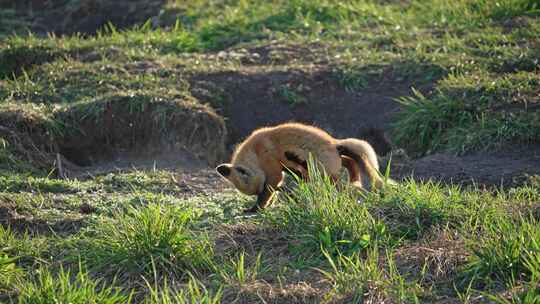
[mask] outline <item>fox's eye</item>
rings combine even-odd
[[[249,175],[247,171],[243,168],[242,167],[238,167],[236,168],[239,173],[243,175]]]

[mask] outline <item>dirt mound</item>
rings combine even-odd
[[[130,95],[112,95],[58,109],[48,117],[35,115],[31,110],[7,108],[0,112],[0,135],[16,148],[18,156],[40,167],[51,167],[58,158],[57,153],[61,154],[69,162],[81,166],[91,165],[97,162],[114,159],[117,154],[128,153],[135,155],[148,155],[158,153],[190,153],[213,166],[224,159],[226,131],[223,119],[211,109],[190,98],[160,98],[142,93],[134,93]]]
[[[60,152],[71,160],[81,165],[92,163],[95,159],[111,157],[114,152],[127,150],[137,153],[149,154],[186,148],[197,156],[207,160],[209,164],[215,164],[223,158],[226,131],[222,118],[215,114],[211,108],[201,105],[194,100],[184,99],[162,99],[151,95],[140,94],[136,95],[114,95],[74,105],[64,111],[60,111],[55,114],[53,119],[62,123],[68,132],[57,140]]]
[[[0,143],[2,143],[7,151],[8,155],[3,157],[3,161],[0,165],[0,169],[15,170],[22,167],[27,170],[34,169],[47,169],[51,166],[53,157],[50,152],[55,148],[47,126],[47,118],[37,110],[27,107],[4,107],[0,108]]]
[[[165,1],[161,0],[145,1],[141,0],[127,1],[90,0],[82,1],[56,0],[48,1],[25,0],[23,1],[6,1],[0,2],[0,8],[9,9],[13,9],[18,17],[27,20],[32,31],[39,33],[43,33],[52,32],[56,34],[70,34],[75,33],[94,34],[97,30],[101,29],[108,24],[112,24],[117,28],[124,28],[144,23],[151,18],[159,16]]]
[[[314,68],[310,71],[299,70],[275,71],[261,71],[260,69],[247,67],[240,70],[194,75],[191,79],[192,89],[191,93],[200,100],[215,104],[215,95],[220,95],[219,113],[225,116],[229,133],[228,145],[235,144],[255,129],[267,125],[271,125],[289,121],[294,121],[317,125],[337,137],[363,137],[370,134],[375,135],[367,140],[382,138],[381,131],[389,129],[393,114],[399,109],[399,105],[393,98],[409,94],[409,85],[404,83],[390,87],[378,87],[368,88],[360,92],[347,91],[338,82],[334,74],[326,68]],[[389,149],[388,144],[380,144],[376,147],[379,154],[384,155]]]

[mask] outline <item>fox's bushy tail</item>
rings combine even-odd
[[[340,155],[350,157],[358,167],[357,170],[349,170],[349,172],[354,172],[354,171],[362,173],[368,180],[368,184],[370,187],[381,188],[384,184],[379,172],[379,167],[377,155],[372,146],[366,141],[354,138],[348,138],[337,141],[336,147]],[[359,180],[363,176],[352,176],[352,182],[354,183],[363,182]]]

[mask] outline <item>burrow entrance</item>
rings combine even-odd
[[[79,167],[95,166],[101,163],[122,158],[144,159],[157,155],[172,155],[171,159],[182,160],[189,162],[201,161],[213,167],[225,158],[225,148],[226,128],[222,117],[218,115],[209,107],[202,105],[192,98],[159,98],[141,93],[129,95],[111,95],[73,105],[55,112],[49,117],[39,116],[23,109],[16,110],[10,109],[0,113],[0,125],[4,131],[2,135],[8,137],[19,156],[40,167],[47,169],[54,163],[63,162],[67,170]]]

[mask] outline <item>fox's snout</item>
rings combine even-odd
[[[229,164],[222,164],[218,166],[217,165],[216,170],[217,172],[224,177],[228,177],[229,176],[231,172],[231,168]]]

